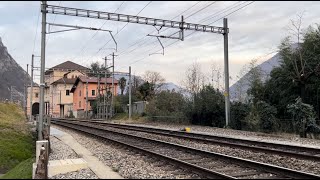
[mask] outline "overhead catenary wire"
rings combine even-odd
[[[34,40],[32,54],[34,54],[35,47],[37,34],[38,30],[39,21],[41,9],[41,5],[39,8],[37,22],[35,35]]]
[[[145,38],[149,37],[150,38],[152,37],[146,36],[143,37],[137,41],[134,41],[136,42],[132,44],[127,48],[126,48],[127,50],[125,50],[119,53],[119,57],[121,55],[128,50],[132,47],[134,46],[138,46],[137,47],[129,52],[129,53],[132,52],[140,47],[140,43],[143,43],[144,42],[150,39],[145,39]],[[194,4],[190,7],[185,10],[176,16],[169,20],[173,20],[178,17],[179,17],[184,13],[191,9],[201,2],[203,1],[198,1],[198,2]],[[160,32],[163,32],[171,28],[165,28]],[[149,43],[148,44],[148,45],[152,44],[158,41],[154,41]],[[188,17],[191,17],[193,16],[197,13],[193,13],[193,14]],[[149,33],[150,34],[151,34],[157,31],[155,30]],[[143,41],[140,40],[142,40],[144,39],[146,40]],[[207,6],[206,4],[205,7]],[[198,12],[200,12],[199,10]]]
[[[145,42],[140,40],[142,40],[148,37],[149,36],[143,36],[143,37],[133,43],[126,48],[126,50],[119,52],[119,56],[128,50],[132,47],[134,46],[138,46],[139,48],[139,43],[143,42]],[[199,1],[197,2],[190,7],[185,10],[176,16],[169,20],[173,20],[178,17],[179,17],[184,13],[192,8],[201,2],[202,1]],[[151,34],[155,32],[156,30],[153,31],[148,34]]]
[[[209,23],[208,25],[210,25],[230,15],[242,9],[255,2],[256,1],[253,1],[233,11],[214,21]],[[134,61],[128,65],[131,65],[138,62],[143,60],[149,57],[150,56],[146,56],[144,57],[139,59],[135,61]],[[175,41],[170,44],[164,47],[166,48],[173,45],[181,40],[177,40]],[[185,38],[190,36],[196,32],[197,31],[195,31],[191,33],[186,36],[185,37]],[[152,53],[156,53],[160,51],[162,51],[160,50],[162,49],[158,50]],[[122,67],[118,68],[121,69],[121,68]]]
[[[94,32],[90,39],[86,41],[79,52],[82,53],[79,55],[82,55],[83,54],[85,49],[89,43],[88,42],[90,41],[97,35],[98,31],[97,31],[95,32]],[[114,12],[115,14],[118,10],[119,12],[119,10],[125,2],[126,1],[122,1],[122,2],[117,8]],[[103,28],[103,26],[109,21],[105,21],[100,27],[99,29]],[[74,58],[71,59],[75,60],[73,59],[79,54],[76,54]]]
[[[231,9],[235,9],[233,8],[238,7],[242,5],[243,4],[245,3],[239,4],[237,3],[241,2],[242,1],[240,1],[238,2],[233,4],[219,11],[212,14],[201,20],[199,21],[201,22],[205,22],[202,20],[208,21],[205,19],[208,19],[208,20],[213,18],[218,16],[219,15],[231,10]],[[154,43],[158,41],[154,41],[148,44],[147,45],[153,44]],[[168,40],[164,41],[165,44],[167,42],[170,41],[170,39],[166,39]],[[148,52],[156,47],[156,46],[152,48],[146,51]],[[139,48],[140,46],[141,48],[141,43],[139,46],[134,49],[135,50]],[[166,30],[166,29],[162,31],[162,32]],[[133,51],[133,50],[129,52],[129,53]],[[187,37],[190,35],[185,36]],[[238,4],[239,5],[235,5],[237,4]],[[168,27],[167,29],[169,29]],[[208,18],[209,16],[209,19]]]
[[[153,2],[151,1],[150,1],[135,15],[137,16],[138,15],[147,7]],[[114,36],[117,36],[129,23],[128,21]],[[108,41],[100,48],[96,54],[100,52],[111,40],[111,39]]]
[[[46,47],[49,42],[50,38],[50,36],[48,36],[48,40],[47,38],[45,46]],[[55,23],[55,22],[57,15],[56,13],[54,17],[53,23]],[[61,4],[61,1],[59,1],[59,5],[58,6],[62,5]]]

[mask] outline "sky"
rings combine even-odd
[[[243,66],[254,59],[258,59],[258,63],[262,63],[273,55],[282,39],[289,34],[287,28],[290,24],[290,19],[296,19],[298,14],[303,12],[303,29],[320,21],[320,2],[285,1],[241,1],[105,1],[49,1],[48,4],[116,13],[171,20],[181,21],[181,15],[184,15],[185,22],[195,23],[223,27],[223,17],[228,17],[229,35],[229,63],[230,85],[236,82],[238,74]],[[153,26],[121,22],[51,14],[47,14],[47,22],[52,23],[99,28],[112,31],[118,45],[115,60],[115,71],[128,72],[128,67],[132,66],[132,74],[141,75],[147,70],[160,72],[167,82],[172,82],[180,86],[185,76],[185,71],[195,62],[200,64],[202,72],[206,75],[210,75],[210,68],[212,64],[219,65],[223,73],[224,54],[223,43],[223,35],[215,33],[194,32],[189,30],[184,31],[186,37],[183,42],[175,39],[160,39],[165,48],[163,56],[161,45],[155,37],[145,36],[149,34],[158,35],[157,29]],[[40,1],[18,2],[0,1],[0,37],[11,55],[24,70],[31,61],[31,55],[40,56],[41,21],[40,6]],[[46,58],[45,67],[49,68],[68,60],[86,66],[93,62],[104,63],[103,57],[111,58],[110,54],[114,51],[115,45],[107,31],[76,30],[50,34],[46,34]],[[158,34],[168,36],[177,32],[179,30],[162,28]],[[67,29],[63,27],[50,27],[50,31],[57,31]],[[35,66],[40,67],[40,57],[35,57]],[[39,82],[39,76],[35,76],[35,81]],[[34,73],[40,74],[39,70]]]

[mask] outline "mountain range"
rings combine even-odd
[[[6,45],[5,47],[0,37],[0,100],[2,100],[6,99],[10,100],[11,94],[11,86],[12,88],[13,100],[22,100],[24,89],[25,81],[30,82],[30,77],[27,73],[12,57],[8,52]]]

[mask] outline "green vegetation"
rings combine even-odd
[[[28,158],[30,159],[25,160],[16,166],[4,175],[5,176],[0,177],[0,179],[31,179],[32,177],[32,165],[35,160],[32,158]]]
[[[33,137],[30,131],[28,126],[25,122],[25,118],[23,109],[14,104],[8,104],[0,103],[0,164],[0,173],[5,173],[16,166],[20,163],[32,157],[34,153],[34,144]],[[22,164],[15,170],[24,171],[21,169],[27,166],[25,161],[25,164]],[[14,172],[10,172],[10,177],[15,177],[19,178],[21,176],[18,174],[14,174]],[[24,178],[31,178],[31,176],[27,176],[29,177]],[[28,167],[30,171],[32,170]]]
[[[301,15],[297,21],[292,21],[292,26],[290,29],[292,36],[284,38],[279,45],[280,66],[273,69],[268,77],[262,75],[265,73],[257,66],[257,60],[253,60],[240,71],[241,76],[246,75],[243,80],[239,81],[240,86],[236,90],[237,101],[231,103],[231,121],[228,128],[268,133],[294,133],[298,134],[302,137],[306,137],[308,133],[312,136],[320,133],[319,121],[320,111],[319,103],[320,79],[320,25],[311,26],[304,30],[301,29]],[[148,101],[149,103],[143,116],[152,121],[183,123],[220,127],[225,127],[225,107],[223,82],[221,82],[224,78],[219,67],[212,65],[210,73],[203,73],[198,63],[193,63],[187,70],[182,80],[182,84],[189,95],[185,97],[182,92],[176,91],[158,91],[165,81],[158,72],[147,71],[141,79],[134,76],[133,80],[132,95],[132,102],[139,101]],[[128,101],[128,94],[124,94],[116,97],[116,112],[124,112],[120,109],[127,107]],[[249,88],[245,93],[241,89],[248,84]]]

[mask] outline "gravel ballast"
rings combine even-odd
[[[70,134],[74,138],[82,145],[90,151],[95,156],[106,165],[112,168],[114,171],[119,173],[122,177],[132,179],[169,179],[183,178],[184,179],[194,178],[198,179],[200,177],[197,175],[189,172],[185,173],[182,169],[178,169],[175,167],[171,167],[166,163],[141,154],[133,152],[129,149],[125,149],[124,147],[120,147],[107,141],[85,135],[76,131],[65,128],[60,126],[52,125],[54,127],[65,132]]]
[[[49,156],[49,160],[56,160],[69,159],[73,159],[80,158],[70,147],[61,141],[57,138],[53,136],[50,136],[51,148],[52,151]]]
[[[124,130],[117,129],[117,131],[124,132],[130,132],[130,134],[156,139],[160,140],[179,144],[184,145],[195,148],[219,153],[233,156],[252,160],[284,167],[297,170],[316,174],[320,174],[320,167],[318,166],[318,162],[306,160],[296,159],[298,158],[292,158],[285,156],[274,155],[272,154],[260,153],[251,151],[232,148],[216,145],[200,143],[193,141],[180,139],[151,134],[140,132],[135,132]]]
[[[268,142],[283,144],[287,144],[292,145],[309,147],[318,148],[320,149],[320,140],[316,139],[302,138],[298,137],[298,135],[288,134],[269,134],[257,132],[244,131],[238,130],[220,128],[204,126],[192,125],[186,125],[168,124],[153,122],[142,123],[144,124],[131,122],[129,123],[125,122],[113,121],[115,123],[125,124],[132,125],[149,127],[165,129],[172,130],[180,130],[186,127],[190,127],[192,132],[220,136],[229,137],[241,139],[245,139],[252,140]]]
[[[76,159],[81,157],[80,156],[74,152],[72,148],[71,148],[66,144],[54,136],[50,136],[51,147],[52,151],[49,156],[49,161],[54,160],[72,159]],[[63,174],[59,174],[52,177],[49,179],[98,179],[98,177],[88,168],[86,169],[82,169],[78,171],[71,172]]]
[[[88,168],[86,169],[82,169],[78,171],[71,172],[63,174],[59,174],[52,177],[49,179],[98,179],[98,177]]]
[[[198,149],[219,153],[228,155],[242,158],[274,165],[283,167],[296,170],[312,173],[320,175],[320,169],[319,162],[309,160],[305,160],[272,154],[262,153],[246,150],[211,144],[207,144],[199,142],[177,138],[169,137],[141,132],[137,132],[133,131],[116,129],[117,128],[104,127],[111,130],[115,130],[118,132],[122,132],[143,137],[179,144]]]

